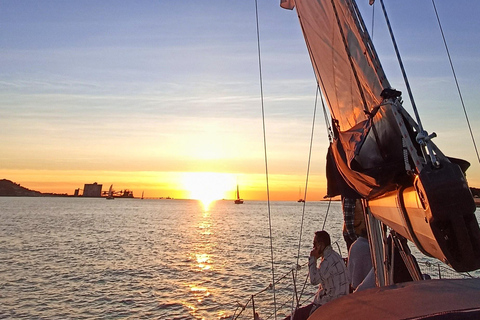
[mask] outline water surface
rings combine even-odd
[[[183,200],[116,199],[112,201],[88,198],[20,198],[0,197],[0,318],[30,319],[34,318],[63,319],[212,319],[229,318],[240,313],[243,319],[251,319],[251,309],[241,308],[253,294],[267,288],[272,281],[268,207],[266,202],[247,201],[242,205],[236,205],[231,201],[217,201],[206,209],[200,202]],[[291,296],[291,289],[284,295],[284,286],[293,287],[292,275],[288,272],[297,262],[303,203],[289,202],[273,202],[270,206],[276,281],[285,274],[284,283],[277,286],[276,301],[281,315],[288,312],[290,305],[286,302]],[[305,264],[311,248],[314,231],[321,229],[328,211],[326,230],[331,234],[335,249],[346,256],[346,249],[341,237],[342,219],[340,202],[306,202],[299,264]],[[255,306],[265,316],[272,310],[273,291],[267,290],[261,295],[255,296]],[[307,285],[302,300],[309,301],[317,287]],[[296,284],[300,292],[306,280],[304,267],[299,273],[299,279]]]

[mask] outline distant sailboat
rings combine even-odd
[[[111,185],[109,189],[108,194],[106,198],[108,200],[112,200],[114,199],[113,194],[113,189],[112,191],[113,185]]]
[[[302,198],[301,197],[301,187],[299,187],[299,200],[296,202],[303,203],[306,201]]]
[[[144,191],[142,191],[142,194],[141,199],[144,199]]]
[[[237,197],[235,201],[233,202],[236,204],[242,204],[244,203],[243,199],[240,199],[239,192],[239,187],[237,183]]]

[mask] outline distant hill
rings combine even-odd
[[[68,196],[68,194],[45,193],[42,193],[38,191],[31,190],[21,186],[18,184],[6,179],[2,179],[0,182],[0,196],[10,196],[33,197],[47,197],[51,196],[60,197]]]
[[[40,192],[36,191],[25,188],[9,180],[3,179],[1,180],[0,181],[0,196],[25,196],[32,197],[45,196]]]
[[[6,179],[2,179],[1,181],[0,179],[0,196],[17,197],[38,197],[42,196],[42,192],[32,190],[25,188],[20,185],[16,183]]]

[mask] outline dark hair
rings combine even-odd
[[[317,238],[317,242],[321,242],[325,244],[327,246],[331,245],[331,240],[329,235],[326,231],[322,230],[323,231],[319,231],[315,232],[315,237]]]

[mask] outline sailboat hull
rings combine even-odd
[[[415,178],[413,186],[403,188],[389,193],[382,197],[368,201],[369,210],[375,217],[412,242],[425,254],[436,258],[446,263],[459,272],[470,271],[480,268],[480,230],[475,215],[475,203],[464,178],[457,179],[464,176],[456,164],[446,164],[437,172],[427,170]],[[458,178],[449,179],[453,176]]]
[[[326,304],[317,309],[308,319],[312,320],[325,319],[385,319],[480,319],[480,279],[451,279],[449,280],[431,280],[411,282],[371,289],[341,297]]]

